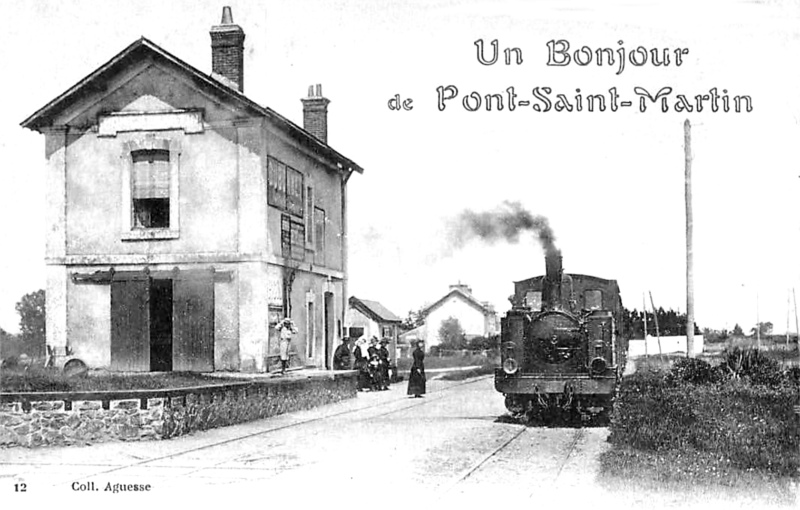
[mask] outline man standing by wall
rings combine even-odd
[[[341,345],[337,347],[336,351],[334,352],[333,361],[334,370],[349,370],[351,367],[351,355],[349,343],[350,337],[343,337]]]

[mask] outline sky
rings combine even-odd
[[[64,0],[4,3],[0,26],[0,63],[5,67],[0,122],[0,224],[4,241],[0,256],[0,328],[19,331],[14,304],[26,293],[44,287],[44,136],[21,128],[20,122],[143,35],[203,72],[211,72],[209,27],[219,22],[223,4],[232,6],[234,21],[245,30],[245,95],[302,125],[301,99],[311,84],[320,83],[329,100],[329,145],[366,169],[349,181],[349,291],[360,298],[378,300],[401,317],[446,294],[451,283],[468,283],[478,299],[491,302],[500,313],[508,309],[514,281],[544,273],[543,251],[533,235],[523,234],[517,243],[471,241],[457,248],[448,243],[448,225],[465,210],[493,211],[509,200],[550,221],[566,271],[618,280],[626,307],[641,309],[644,293],[651,292],[656,305],[686,311],[684,170],[684,120],[691,121],[695,314],[699,327],[750,329],[758,319],[774,323],[776,332],[786,331],[789,291],[800,288],[800,164],[800,1],[604,1],[408,0],[139,1],[135,2]],[[636,65],[615,65],[576,64],[574,50],[619,49],[669,50],[670,66]],[[678,93],[690,102],[713,89],[751,98],[751,112],[675,111]],[[534,87],[571,98],[583,94],[584,111],[535,111]],[[606,94],[613,88],[631,107],[588,112],[585,95]],[[511,86],[524,106],[485,109],[486,94],[505,94]],[[570,42],[570,65],[549,65],[548,40]],[[671,87],[666,114],[650,101],[641,113],[636,87],[652,95]],[[491,41],[498,40],[499,60],[490,66],[480,62],[475,41],[485,41],[484,63],[492,58]],[[437,88],[457,87],[459,95],[439,108]],[[502,48],[519,48],[523,63],[504,64]],[[388,108],[395,95],[412,100],[410,110]],[[675,49],[687,49],[677,65]]]

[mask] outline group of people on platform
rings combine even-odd
[[[354,359],[353,368],[359,371],[358,379],[358,387],[359,391],[369,390],[374,391],[381,391],[388,390],[390,382],[390,355],[387,346],[390,342],[386,337],[379,341],[375,336],[368,342],[362,336],[356,343],[352,353]],[[350,360],[349,339],[345,339],[343,343],[334,354],[334,369],[349,369]]]
[[[352,368],[359,371],[358,378],[358,391],[381,391],[389,389],[390,379],[390,360],[387,345],[391,342],[386,338],[379,340],[373,336],[369,342],[363,337],[356,341],[352,354],[349,343],[351,339],[346,337],[334,353],[333,361],[335,370],[351,370],[351,355],[354,360]],[[426,392],[426,381],[424,367],[424,344],[420,341],[413,353],[413,361],[410,372],[407,394],[418,398]]]

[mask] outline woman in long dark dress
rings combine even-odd
[[[354,368],[359,371],[358,378],[358,390],[363,391],[370,387],[371,385],[368,367],[369,360],[366,345],[366,340],[362,337],[356,342],[356,346],[354,352],[355,363]]]
[[[424,367],[424,359],[425,355],[422,341],[418,342],[417,347],[413,352],[413,363],[410,371],[407,395],[413,395],[416,399],[426,393],[426,381]]]

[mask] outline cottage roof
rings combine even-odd
[[[237,90],[215,76],[205,74],[168,52],[145,37],[141,37],[94,71],[31,115],[21,123],[22,127],[38,131],[49,126],[58,115],[77,102],[83,100],[104,89],[110,78],[122,72],[134,63],[151,58],[187,75],[193,83],[216,99],[235,105],[255,116],[265,117],[298,142],[331,159],[343,169],[363,173],[363,169],[358,165],[292,122],[268,107],[262,107]]]
[[[380,303],[376,301],[356,298],[354,295],[349,298],[349,305],[377,322],[394,322],[399,323],[403,320],[397,316]]]
[[[466,292],[459,287],[453,287],[450,291],[437,301],[421,310],[420,313],[423,317],[427,316],[430,312],[439,307],[451,297],[457,297],[461,299],[471,306],[485,314],[494,314],[495,310],[490,306],[479,301],[469,293]]]

